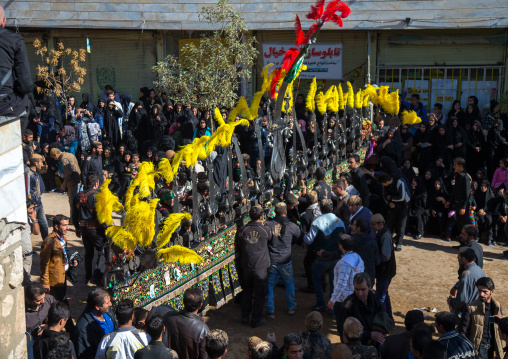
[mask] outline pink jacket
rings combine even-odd
[[[502,170],[499,166],[495,171],[494,175],[493,176],[491,187],[496,189],[502,184],[504,184],[506,188],[508,188],[507,171],[508,170]]]

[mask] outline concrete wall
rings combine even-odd
[[[54,28],[102,28],[135,29],[198,30],[208,30],[210,25],[199,21],[198,12],[205,6],[212,6],[218,0],[117,0],[113,2],[106,2],[91,0],[51,0],[47,1],[33,0],[15,0],[5,5],[8,26]],[[350,29],[401,29],[406,27],[411,29],[444,28],[502,28],[508,26],[508,1],[490,0],[477,1],[467,0],[425,0],[421,1],[403,0],[359,0],[352,2],[347,1],[353,12],[344,22],[344,27]],[[230,0],[236,10],[241,12],[250,30],[292,30],[295,13],[303,20],[314,1],[299,0],[268,1],[264,0]],[[304,21],[302,25],[305,30],[311,24]],[[324,29],[335,28],[335,25],[327,24]],[[405,21],[406,17],[410,19],[409,27]]]
[[[21,284],[23,279],[22,255],[20,243],[21,237],[21,228],[26,221],[26,198],[24,192],[24,185],[21,143],[21,132],[19,120],[2,122],[2,117],[0,117],[0,236],[0,358],[16,359],[26,357],[24,295],[24,291]]]

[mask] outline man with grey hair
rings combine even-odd
[[[291,260],[291,246],[301,238],[301,232],[299,227],[287,219],[287,205],[282,202],[275,204],[275,217],[266,223],[272,233],[272,238],[268,242],[268,248],[270,259],[270,266],[268,269],[268,290],[266,310],[268,318],[275,319],[274,309],[274,295],[273,290],[275,283],[279,280],[285,285],[286,293],[286,303],[289,316],[295,314],[295,290],[293,276],[293,268]]]
[[[33,86],[25,43],[21,35],[15,32],[5,29],[6,19],[4,9],[0,5],[0,116],[8,116],[12,117],[21,115],[21,134],[24,134],[28,124],[28,113],[23,114],[29,108],[29,102],[26,95],[31,92]]]
[[[356,274],[353,280],[354,288],[354,293],[347,297],[343,304],[341,312],[341,317],[342,323],[339,328],[343,331],[339,332],[341,339],[343,338],[344,324],[345,320],[350,317],[355,317],[361,324],[363,328],[363,331],[360,338],[362,343],[365,344],[370,340],[382,344],[383,344],[386,336],[382,333],[377,331],[373,331],[373,321],[377,313],[382,311],[379,302],[375,293],[371,291],[372,287],[370,277],[368,273],[363,272]]]

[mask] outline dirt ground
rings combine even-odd
[[[448,310],[446,302],[450,288],[456,283],[458,266],[456,255],[458,242],[447,243],[435,238],[427,237],[417,241],[406,237],[402,252],[396,252],[397,266],[397,274],[393,280],[389,289],[396,326],[392,333],[404,331],[404,317],[406,312],[415,308],[429,307],[438,311]],[[286,314],[284,288],[275,288],[276,319],[268,319],[264,326],[254,329],[241,323],[240,306],[231,301],[219,309],[212,309],[207,313],[205,320],[211,329],[221,329],[227,332],[230,342],[226,358],[237,359],[246,358],[246,338],[254,335],[265,339],[267,332],[275,332],[278,346],[282,345],[284,335],[291,332],[299,332],[304,330],[304,319],[310,308],[315,302],[315,295],[302,293],[298,289],[306,285],[303,268],[304,249],[294,246],[293,251],[293,260],[295,279],[297,311],[293,317]],[[490,248],[484,245],[484,270],[488,276],[492,277],[497,287],[495,297],[503,304],[508,303],[508,275],[506,270],[508,262],[501,259],[503,247]],[[71,307],[72,316],[76,319],[85,307],[86,296],[90,289],[84,282],[84,266],[80,265],[78,270],[81,281],[74,286],[70,285],[67,293]],[[43,194],[43,202],[46,214],[50,218],[57,214],[69,215],[68,196],[57,193]],[[340,342],[336,332],[335,320],[324,313],[323,334],[329,338],[334,344]],[[81,240],[76,237],[72,225],[68,235],[70,252],[78,251],[84,256],[84,250]],[[32,280],[38,280],[39,271],[38,256],[34,256],[32,271]],[[32,236],[33,248],[39,253],[42,240],[40,236]],[[423,312],[429,316],[427,322],[432,323],[433,313]]]

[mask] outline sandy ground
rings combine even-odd
[[[392,333],[404,331],[404,316],[408,310],[425,307],[435,308],[439,311],[447,310],[446,299],[451,288],[457,280],[457,248],[458,242],[447,243],[435,238],[425,237],[418,241],[410,239],[406,236],[402,252],[396,252],[397,264],[397,274],[393,280],[389,290],[393,308],[396,326]],[[286,312],[284,288],[275,288],[276,319],[268,319],[266,325],[255,329],[241,323],[240,306],[231,301],[219,309],[211,309],[207,314],[205,320],[211,329],[219,328],[226,331],[229,335],[230,343],[226,357],[233,359],[246,358],[246,338],[253,335],[265,338],[268,332],[275,332],[278,346],[282,345],[283,336],[288,333],[304,331],[304,319],[310,308],[315,302],[315,295],[302,293],[298,289],[306,285],[303,268],[304,249],[294,246],[293,251],[293,260],[295,277],[297,312],[295,316],[288,316]],[[490,248],[484,245],[484,269],[487,275],[492,277],[497,287],[495,297],[503,304],[508,303],[508,275],[506,269],[508,261],[500,260],[504,247]],[[78,270],[81,281],[74,286],[70,285],[67,293],[71,307],[72,314],[75,319],[79,316],[85,306],[86,295],[91,290],[84,282],[84,268],[81,264]],[[69,215],[69,207],[66,195],[55,193],[43,194],[43,201],[46,214],[50,220],[55,214]],[[335,320],[325,314],[323,332],[333,343],[338,343]],[[68,236],[70,251],[78,250],[84,256],[84,250],[81,240],[76,237],[72,226]],[[32,280],[38,280],[38,256],[34,256],[32,271]],[[33,248],[39,253],[42,240],[40,236],[32,236]],[[424,313],[429,315],[428,323],[432,322],[433,313]]]

